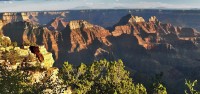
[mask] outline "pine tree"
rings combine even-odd
[[[101,61],[94,62],[90,65],[88,65],[88,66],[82,63],[81,65],[75,68],[70,64],[67,62],[64,63],[62,70],[61,76],[64,80],[67,85],[72,87],[74,93],[83,94],[146,94],[146,88],[141,84],[139,84],[135,85],[132,80],[129,76],[129,72],[126,70],[124,68],[123,62],[120,60],[112,62],[108,62],[107,60],[99,60]]]

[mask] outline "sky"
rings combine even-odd
[[[28,11],[34,11],[53,10],[61,10],[80,9],[104,9],[123,8],[131,9],[136,8],[142,9],[157,8],[162,8],[179,9],[183,9],[200,8],[200,0],[0,0],[0,12],[9,12]]]

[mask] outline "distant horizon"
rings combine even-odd
[[[0,12],[22,12],[27,11],[25,12],[32,11],[50,11],[69,10],[77,10],[96,9],[139,9],[173,9],[177,10],[196,9],[200,9],[200,6],[198,5],[200,2],[200,0],[189,0],[191,1],[185,0],[175,0],[177,1],[171,0],[128,0],[94,0],[96,1],[90,0],[0,0]]]
[[[185,11],[190,10],[194,10],[199,11],[200,9],[200,8],[194,8],[188,9],[190,8],[186,9],[180,9],[176,8],[178,9],[173,8],[169,9],[171,8],[159,8],[161,9],[155,8],[142,8],[144,9],[140,8],[134,8],[130,9],[132,8],[128,9],[129,8],[125,9],[121,8],[123,9],[113,9],[115,8],[107,9],[77,9],[73,8],[75,9],[71,9],[59,10],[40,10],[26,11],[12,11],[4,12],[0,11],[0,13],[14,13],[29,12],[56,12],[71,11],[80,11],[95,10],[181,10],[179,11],[183,10],[187,10]]]

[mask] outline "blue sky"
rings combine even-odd
[[[6,12],[25,11],[29,11],[48,10],[63,10],[81,8],[102,9],[107,9],[119,7],[117,8],[161,8],[159,7],[166,8],[174,8],[181,9],[196,8],[200,8],[200,0],[0,0],[0,12]]]

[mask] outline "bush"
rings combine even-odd
[[[185,90],[185,94],[200,94],[200,91],[195,90],[194,87],[196,86],[197,82],[197,80],[196,80],[192,82],[188,80],[185,80],[185,85],[187,86],[188,90]]]
[[[88,66],[82,63],[80,66],[74,68],[72,65],[67,62],[64,63],[62,70],[61,76],[64,80],[67,86],[71,86],[73,90],[74,93],[83,94],[146,94],[146,88],[141,84],[139,84],[135,85],[132,81],[132,80],[129,76],[129,72],[124,69],[124,66],[122,61],[120,60],[112,62],[109,62],[105,60],[101,60],[96,62],[95,62]]]
[[[29,85],[27,83],[30,81],[27,78],[28,76],[20,70],[15,70],[9,71],[0,67],[0,72],[1,70],[0,77],[0,88],[1,86],[0,90],[1,94],[20,94],[26,92],[30,90]]]

